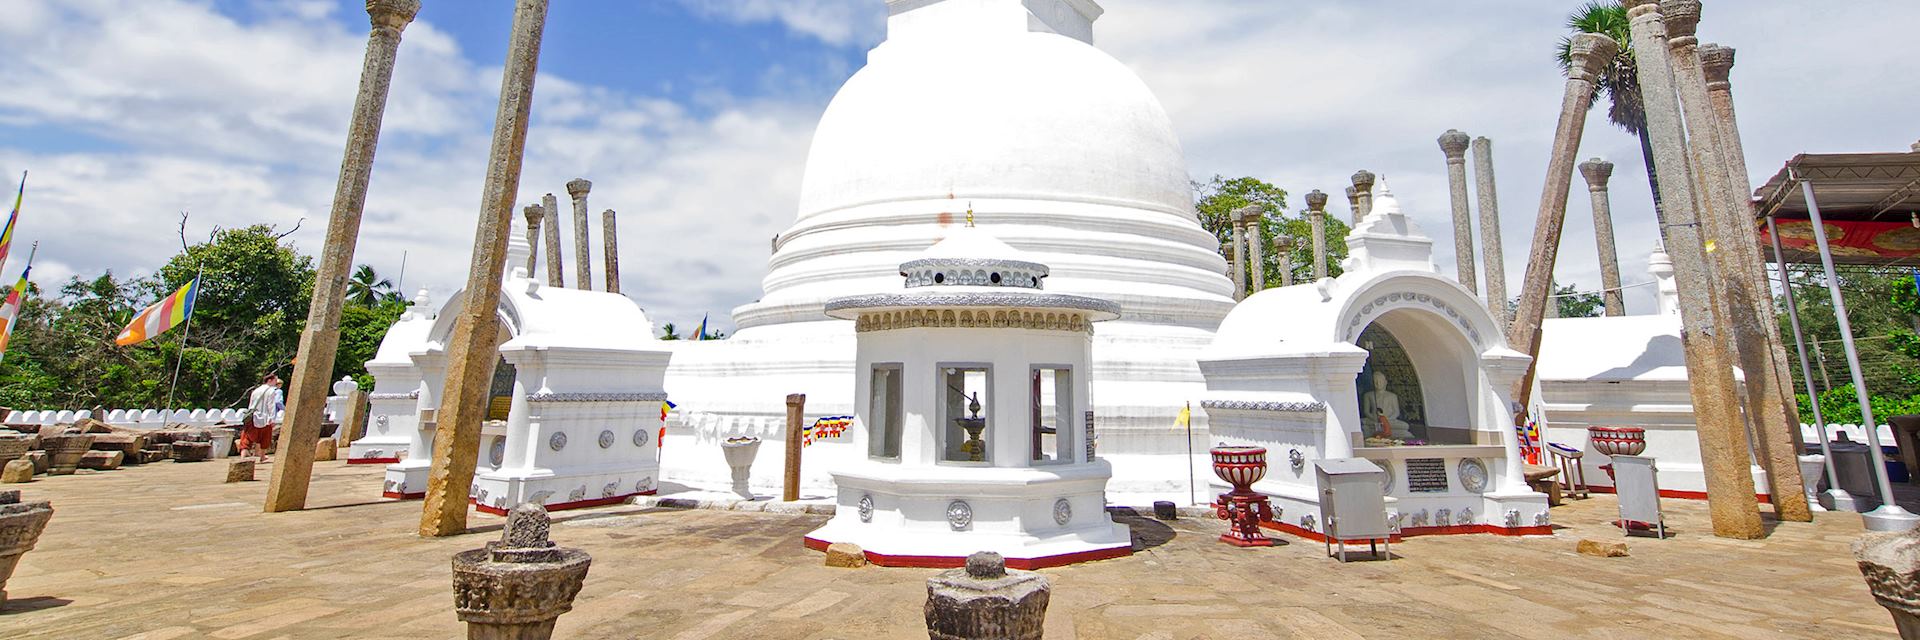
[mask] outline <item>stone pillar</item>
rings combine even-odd
[[[1234,268],[1237,263],[1236,256],[1236,252],[1231,242],[1221,242],[1221,253],[1227,264],[1227,272],[1224,274],[1231,280],[1238,271]],[[1240,299],[1236,282],[1236,289],[1233,295],[1236,300]]]
[[[1741,201],[1735,211],[1751,222],[1754,216],[1748,196],[1751,184],[1731,96],[1730,71],[1734,63],[1734,49],[1708,44],[1699,48],[1717,130],[1721,136],[1725,163],[1730,181]],[[1768,431],[1761,434],[1770,473],[1773,464],[1780,464],[1778,451],[1794,452],[1800,449],[1802,437],[1797,427],[1801,422],[1788,358],[1777,322],[1762,322],[1775,368],[1774,373],[1787,432]],[[1777,318],[1779,313],[1769,287],[1760,287],[1767,277],[1757,233],[1750,232],[1741,235],[1752,244],[1750,249],[1735,244],[1734,250],[1744,261],[1745,280],[1754,290],[1754,315],[1763,319]],[[1776,509],[1782,519],[1800,521],[1798,510]],[[1806,516],[1810,520],[1812,507],[1808,504]]]
[[[1309,193],[1306,198],[1309,219],[1311,226],[1313,253],[1313,277],[1315,281],[1327,277],[1327,264],[1325,222],[1325,209],[1329,196],[1316,189]]]
[[[786,397],[786,421],[784,470],[783,477],[783,501],[791,502],[799,500],[803,440],[802,436],[804,408],[806,398],[805,394],[791,394]]]
[[[1004,559],[997,552],[977,552],[968,557],[964,568],[945,571],[928,580],[924,614],[930,640],[1038,640],[1043,637],[1044,620],[1051,592],[1049,580],[1038,573],[1006,570]]]
[[[1291,261],[1291,253],[1294,243],[1294,238],[1284,235],[1276,235],[1273,240],[1277,266],[1281,277],[1281,286],[1285,287],[1294,285],[1293,268]]]
[[[1771,288],[1760,289],[1767,280],[1760,266],[1759,250],[1749,186],[1734,183],[1728,171],[1726,146],[1708,94],[1695,34],[1701,11],[1700,0],[1662,0],[1660,7],[1668,30],[1670,59],[1688,129],[1696,182],[1705,186],[1704,193],[1697,194],[1715,250],[1708,252],[1718,275],[1714,282],[1721,287],[1725,322],[1731,327],[1729,345],[1745,377],[1747,415],[1755,454],[1773,486],[1786,487],[1786,491],[1772,491],[1774,508],[1783,520],[1810,521],[1812,516],[1801,487],[1796,437],[1799,424],[1790,384],[1778,378],[1782,366],[1773,358],[1778,337],[1777,320],[1770,303],[1758,299],[1772,296]]]
[[[264,506],[266,513],[296,510],[304,507],[328,389],[339,341],[340,321],[392,74],[403,32],[419,11],[419,0],[367,0],[371,30],[325,240],[317,267],[308,315],[298,346],[276,461]]]
[[[524,208],[524,214],[527,224],[527,241],[530,248],[530,252],[526,265],[526,269],[529,278],[535,278],[537,273],[538,261],[541,245],[541,227],[545,214],[545,210],[540,204],[532,204]]]
[[[1353,187],[1353,196],[1355,200],[1355,212],[1354,226],[1358,225],[1362,219],[1370,213],[1372,201],[1371,194],[1376,178],[1374,174],[1365,170],[1357,171],[1352,177]]]
[[[1248,290],[1247,275],[1247,268],[1245,262],[1246,250],[1246,239],[1243,226],[1238,221],[1238,211],[1228,213],[1227,220],[1231,230],[1230,241],[1233,249],[1229,258],[1233,272],[1234,298],[1237,301],[1245,298]]]
[[[1347,186],[1345,192],[1348,200],[1351,219],[1350,226],[1358,226],[1361,216],[1360,208],[1357,190],[1351,186]]]
[[[1740,404],[1732,376],[1734,361],[1726,341],[1729,332],[1719,315],[1721,308],[1714,285],[1717,275],[1706,251],[1702,224],[1712,224],[1697,214],[1692,172],[1668,48],[1667,33],[1657,0],[1626,0],[1640,72],[1638,76],[1662,199],[1666,206],[1665,246],[1673,260],[1681,307],[1683,347],[1685,351],[1692,406],[1719,409],[1694,412],[1713,529],[1716,536],[1749,539],[1763,535],[1754,488],[1748,465],[1750,452],[1738,410]]]
[[[1563,226],[1575,159],[1600,71],[1618,54],[1619,44],[1602,34],[1576,34],[1571,43],[1572,59],[1538,213],[1523,289],[1508,332],[1511,347],[1537,361],[1541,327],[1549,307],[1556,304],[1552,297],[1553,270]],[[1482,138],[1475,141],[1476,168],[1480,179],[1482,216],[1494,210],[1489,140]],[[1501,262],[1488,256],[1488,303],[1497,319],[1504,319],[1504,282],[1496,288]],[[1536,365],[1530,361],[1513,392],[1521,421],[1530,402]],[[1483,218],[1483,231],[1498,229],[1498,222]],[[1491,254],[1500,244],[1490,240],[1485,247]]]
[[[546,272],[548,286],[565,288],[564,263],[561,250],[560,212],[555,194],[547,193],[542,200],[542,209],[547,215],[544,234],[545,250],[548,256]]]
[[[570,610],[590,568],[591,556],[582,550],[559,547],[549,539],[551,521],[543,506],[533,503],[521,503],[510,512],[500,540],[482,548],[459,552],[451,558],[457,618],[468,625],[468,640],[545,640],[551,637],[558,617]]]
[[[1249,282],[1248,295],[1262,291],[1265,285],[1264,257],[1262,253],[1263,240],[1262,235],[1263,218],[1266,212],[1263,206],[1256,204],[1241,209],[1235,212],[1244,231],[1248,250]]]
[[[621,294],[617,244],[616,211],[609,209],[602,213],[603,245],[605,272],[603,276],[606,292]]]
[[[1514,313],[1508,309],[1508,295],[1496,182],[1493,168],[1491,140],[1480,136],[1472,144],[1481,230],[1485,296],[1491,315],[1504,327],[1512,324]],[[1576,152],[1584,124],[1573,133],[1573,150],[1568,153]],[[1563,222],[1567,187],[1560,188],[1561,218]],[[1560,231],[1557,225],[1553,233],[1555,244],[1552,250],[1557,252],[1557,241]],[[1509,328],[1509,342],[1513,340],[1512,332]],[[1550,287],[1550,282],[1539,286]]]
[[[566,188],[572,200],[575,236],[576,288],[591,291],[589,232],[588,207],[587,199],[592,183],[584,178],[577,178],[566,183]]]
[[[1625,316],[1619,266],[1610,209],[1609,180],[1614,168],[1613,164],[1599,158],[1593,158],[1579,165],[1579,169],[1588,184],[1592,206],[1606,316]]]
[[[340,421],[340,426],[337,432],[339,447],[348,447],[351,442],[364,436],[369,410],[367,392],[356,387],[346,395],[345,412]]]
[[[24,554],[33,549],[54,512],[49,501],[20,502],[20,490],[0,491],[0,608],[6,604],[7,595],[4,589],[8,580]]]
[[[1471,137],[1457,130],[1450,129],[1437,140],[1446,160],[1450,190],[1458,281],[1470,292],[1478,292],[1475,268],[1476,259],[1472,235],[1470,203],[1466,177],[1466,161],[1465,154],[1471,142]]]
[[[500,279],[506,265],[513,199],[518,190],[532,96],[549,0],[516,0],[480,213],[464,302],[456,319],[447,352],[446,373],[436,417],[433,453],[419,534],[423,536],[450,536],[465,532],[470,490],[480,447],[480,430],[487,413],[487,399],[498,354]]]

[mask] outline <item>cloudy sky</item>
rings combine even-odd
[[[303,225],[293,240],[315,254],[324,231],[368,28],[360,0],[8,0],[0,83],[0,175],[33,171],[18,239],[42,243],[35,279],[46,285],[103,271],[144,276],[177,250],[178,211],[191,210],[190,236],[203,236],[212,226]],[[620,210],[623,287],[661,322],[691,324],[708,311],[725,328],[729,309],[759,297],[769,238],[791,223],[811,129],[834,92],[885,35],[882,0],[553,0],[519,200],[527,204],[580,175],[595,181],[592,208]],[[1453,273],[1443,158],[1434,139],[1449,127],[1494,139],[1510,286],[1522,272],[1563,81],[1550,55],[1574,0],[1358,0],[1338,3],[1267,0],[1101,0],[1109,13],[1095,26],[1098,45],[1137,71],[1158,94],[1181,132],[1192,175],[1255,175],[1301,195],[1314,188],[1338,194],[1356,168],[1389,176],[1404,205],[1435,238],[1443,273]],[[405,256],[405,288],[427,287],[441,300],[465,280],[511,9],[507,0],[425,0],[422,15],[405,33],[356,260],[397,279]],[[1920,4],[1907,0],[1812,3],[1782,0],[1710,0],[1701,36],[1739,49],[1734,88],[1752,175],[1762,181],[1796,152],[1904,150],[1920,136],[1920,87],[1909,42]],[[1581,154],[1615,161],[1614,204],[1626,281],[1644,282],[1645,256],[1656,233],[1636,141],[1608,125],[1596,109]],[[1557,277],[1590,290],[1598,284],[1590,212],[1577,181]],[[1651,294],[1640,287],[1628,299],[1638,313],[1651,310]]]

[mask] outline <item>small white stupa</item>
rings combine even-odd
[[[1030,569],[1131,554],[1131,534],[1107,515],[1105,493],[1113,468],[1096,456],[1093,403],[1090,392],[1093,323],[1119,317],[1119,306],[1101,299],[1042,291],[1049,270],[970,223],[899,267],[906,291],[832,299],[824,307],[829,316],[854,321],[856,342],[854,446],[866,456],[831,470],[838,493],[836,517],[804,538],[808,548],[823,549],[836,542],[857,543],[874,563],[889,566],[952,567],[979,550],[1000,553],[1010,567]]]
[[[1402,535],[1487,532],[1511,535],[1551,533],[1545,496],[1524,484],[1517,434],[1511,422],[1512,390],[1529,358],[1507,347],[1503,331],[1479,299],[1434,267],[1431,240],[1419,231],[1382,179],[1378,182],[1372,210],[1347,237],[1349,254],[1341,277],[1260,292],[1247,298],[1226,318],[1199,364],[1209,387],[1202,406],[1210,417],[1215,444],[1264,446],[1272,468],[1253,488],[1271,497],[1277,516],[1264,525],[1312,538],[1322,536],[1326,523],[1317,522],[1321,492],[1312,462],[1332,458],[1365,458],[1387,470],[1386,491]]]

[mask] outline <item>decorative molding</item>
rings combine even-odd
[[[886,311],[860,314],[856,322],[856,330],[861,333],[912,328],[1010,328],[1093,333],[1092,321],[1078,313],[1029,312],[1014,310],[997,310],[990,312],[986,310],[917,309],[909,311]]]
[[[1011,309],[1078,310],[1119,315],[1120,306],[1110,301],[1084,296],[1050,293],[1009,292],[979,292],[888,294],[875,294],[837,298],[827,302],[823,310],[830,312],[851,310],[941,307],[1003,307]]]
[[[549,439],[549,445],[551,449],[557,452],[563,449],[567,444],[568,438],[565,432],[556,432],[551,435]]]
[[[1071,503],[1067,500],[1062,498],[1056,500],[1053,506],[1053,518],[1057,525],[1064,527],[1072,520],[1072,512]]]
[[[953,500],[948,506],[946,512],[947,520],[952,530],[957,531],[969,530],[973,521],[973,512],[969,504],[962,500]]]
[[[648,442],[649,438],[648,429],[644,427],[636,429],[632,437],[632,441],[635,446],[644,447]]]
[[[1478,458],[1461,458],[1457,466],[1457,474],[1463,488],[1472,493],[1482,493],[1487,487],[1489,478],[1488,471],[1483,463]]]
[[[604,430],[597,435],[597,444],[604,449],[611,448],[616,440],[615,434],[610,430]]]
[[[549,393],[529,394],[524,398],[530,403],[564,403],[665,401],[668,395],[663,392],[631,392],[629,393]]]
[[[1286,413],[1324,413],[1328,407],[1325,403],[1316,401],[1296,402],[1215,400],[1207,400],[1202,402],[1202,408],[1210,410],[1251,411]]]
[[[1356,311],[1348,318],[1347,329],[1351,339],[1357,339],[1359,332],[1370,320],[1377,319],[1376,309],[1383,314],[1390,309],[1427,306],[1449,319],[1468,335],[1477,349],[1486,347],[1477,330],[1462,313],[1437,297],[1427,293],[1394,292],[1379,296]]]
[[[859,518],[862,523],[871,523],[874,510],[874,502],[871,495],[862,495],[857,504],[858,514]]]
[[[366,394],[369,400],[387,400],[418,399],[420,395],[418,389],[410,392],[379,392]]]

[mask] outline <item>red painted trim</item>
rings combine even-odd
[[[1033,558],[1006,558],[1006,567],[1021,570],[1035,570],[1085,562],[1118,558],[1132,555],[1131,545],[1112,548]],[[865,555],[871,564],[888,567],[929,568],[958,568],[964,566],[966,558],[961,556],[920,556],[883,554],[867,551]],[[808,536],[803,538],[803,546],[812,550],[824,552],[831,543]]]
[[[648,495],[656,495],[657,489],[644,492],[632,493],[619,496],[545,505],[546,510],[550,512],[563,510],[619,504],[635,496]],[[508,510],[478,503],[474,498],[470,497],[469,502],[479,511],[493,515],[504,516],[508,514]]]
[[[1324,534],[1294,525],[1282,522],[1264,520],[1259,523],[1264,528],[1279,531],[1317,542],[1328,542]],[[1395,535],[1385,541],[1391,542],[1401,542],[1401,535]],[[1367,540],[1354,540],[1347,543],[1351,544],[1365,542]]]
[[[1434,535],[1489,534],[1510,536],[1553,535],[1552,526],[1504,527],[1486,524],[1422,527],[1406,527],[1386,541],[1401,543],[1404,538]],[[1263,521],[1259,524],[1264,528],[1283,532],[1313,541],[1325,543],[1327,539],[1324,534],[1283,522]],[[1349,540],[1348,544],[1367,542],[1366,540]]]
[[[1701,492],[1662,489],[1658,491],[1660,497],[1677,499],[1698,500],[1707,500],[1707,493]],[[1599,486],[1595,485],[1587,487],[1591,492],[1612,494],[1616,493],[1615,488],[1610,486]],[[1770,494],[1756,494],[1758,502],[1771,504]]]
[[[426,492],[412,493],[404,493],[387,491],[383,491],[382,496],[386,498],[403,500],[424,498]]]
[[[400,462],[400,458],[394,457],[392,458],[350,458],[346,460],[347,464],[391,464]]]

